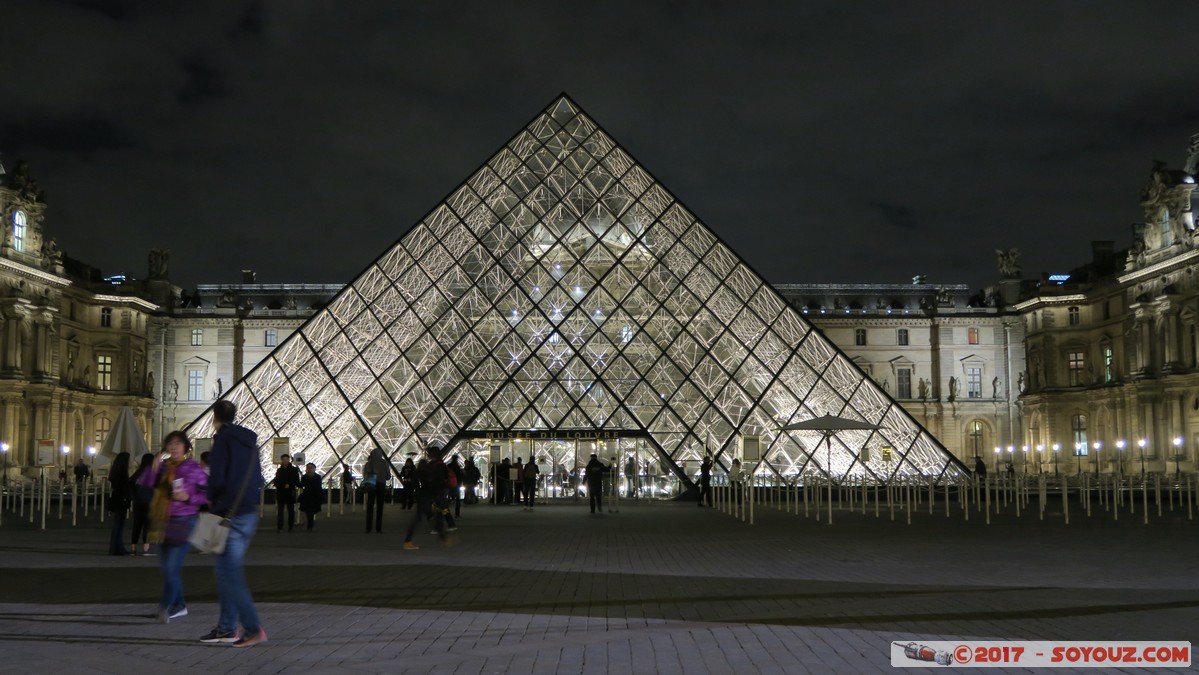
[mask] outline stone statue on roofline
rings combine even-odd
[[[1012,248],[1005,251],[996,249],[998,271],[1002,279],[1019,279],[1022,271],[1020,261],[1021,251],[1017,248]]]

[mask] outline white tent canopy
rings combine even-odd
[[[131,462],[136,463],[142,455],[149,452],[144,433],[137,422],[130,407],[124,405],[120,410],[113,426],[105,440],[97,456],[112,461],[122,450],[130,453]]]

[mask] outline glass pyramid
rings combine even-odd
[[[240,422],[257,432],[265,448],[273,437],[289,437],[291,448],[324,469],[342,460],[356,465],[376,444],[395,459],[435,439],[449,445],[529,433],[541,437],[634,437],[644,439],[662,465],[680,475],[682,462],[700,459],[706,447],[726,465],[745,437],[757,437],[769,467],[787,474],[804,471],[883,478],[894,475],[960,475],[965,467],[805,319],[564,94],[550,105],[449,196],[222,397],[237,404]],[[829,448],[818,431],[780,431],[783,425],[827,414],[878,424],[877,431],[840,431]],[[188,428],[195,438],[212,435],[207,412]]]

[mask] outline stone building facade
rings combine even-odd
[[[1126,473],[1195,471],[1199,434],[1199,249],[1193,210],[1199,136],[1193,137],[1182,170],[1172,170],[1156,162],[1140,198],[1146,220],[1133,226],[1131,246],[1117,251],[1114,242],[1094,242],[1091,261],[1055,279],[1045,279],[1017,306],[1027,331],[1028,387],[1021,399],[1025,412],[1027,443],[1050,451],[1057,444],[1059,470]]]
[[[0,174],[0,215],[3,225],[0,234],[0,441],[6,445],[9,466],[32,466],[37,440],[47,440],[69,449],[56,459],[67,465],[81,458],[90,459],[87,447],[100,447],[122,407],[127,405],[147,431],[156,405],[151,393],[153,376],[148,368],[146,336],[150,318],[159,307],[141,294],[107,284],[97,270],[64,256],[43,230],[47,207],[45,194],[22,163],[11,172]]]

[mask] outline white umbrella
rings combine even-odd
[[[831,462],[831,437],[839,430],[872,430],[877,429],[878,425],[863,421],[831,415],[825,415],[783,426],[782,431],[804,430],[821,432],[825,438],[827,450],[827,459],[826,472],[829,476],[828,495],[828,524],[832,525],[832,485]]]
[[[113,459],[122,451],[130,452],[131,463],[137,464],[143,454],[150,452],[146,443],[144,434],[137,422],[129,406],[123,406],[120,410],[116,419],[99,452],[100,456]]]

